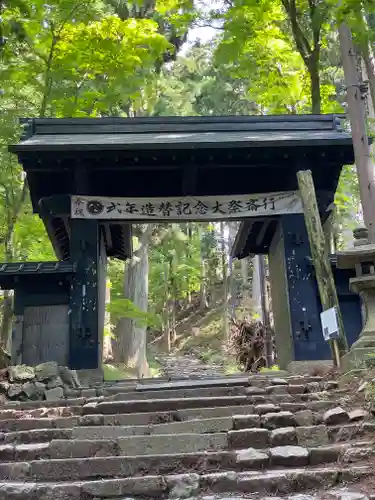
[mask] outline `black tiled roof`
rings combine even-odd
[[[62,119],[34,119],[25,122],[25,137],[19,144],[10,148],[16,152],[27,151],[80,150],[145,150],[198,148],[253,147],[308,145],[351,144],[351,135],[341,130],[339,118],[334,115],[282,115],[278,116],[191,117],[139,118]]]
[[[19,275],[27,275],[50,274],[73,274],[75,271],[75,265],[69,262],[15,262],[11,263],[0,263],[0,276]]]

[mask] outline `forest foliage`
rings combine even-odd
[[[23,117],[69,117],[257,114],[340,113],[345,112],[345,87],[336,25],[343,20],[349,24],[371,80],[373,45],[375,41],[375,1],[343,0],[337,8],[337,2],[316,0],[226,0],[217,4],[207,3],[204,7],[189,0],[1,0],[0,5],[0,260],[51,260],[55,258],[42,222],[33,215],[25,179],[15,157],[7,151],[8,144],[17,142],[22,132],[19,119]],[[112,260],[109,267],[111,286],[111,321],[114,327],[120,318],[127,315],[144,324],[160,329],[175,329],[175,317],[198,297],[203,308],[210,301],[218,283],[223,283],[232,264],[228,258],[230,228],[207,224],[172,224],[154,226],[149,243],[149,311],[142,311],[124,295],[124,269],[121,263]],[[339,240],[343,228],[348,227],[359,210],[358,186],[354,166],[346,166],[343,172],[336,198],[335,225]],[[187,42],[193,29],[200,26],[213,27],[211,40]],[[3,342],[9,327],[2,328]]]

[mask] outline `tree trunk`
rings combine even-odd
[[[235,288],[235,282],[233,274],[233,258],[229,253],[228,274],[228,303],[231,306],[229,315],[231,319],[235,317],[235,312],[237,304],[237,291]],[[228,239],[228,247],[230,253],[233,241],[235,240],[236,235],[240,225],[236,222],[229,222],[228,225],[229,232]]]
[[[266,365],[269,369],[273,363],[273,348],[272,343],[273,341],[270,328],[270,320],[269,301],[269,297],[267,283],[267,276],[265,259],[264,255],[259,255],[259,272],[260,278],[261,296],[261,300],[262,320],[264,324],[267,328],[267,332],[265,340],[265,351]]]
[[[362,55],[366,70],[367,76],[369,83],[369,87],[371,99],[370,109],[373,111],[368,114],[373,114],[375,103],[375,70],[373,57],[370,51],[370,47],[369,47],[368,43],[363,43],[361,49]]]
[[[345,78],[347,85],[347,96],[348,112],[351,124],[354,151],[362,205],[363,211],[364,223],[368,230],[369,240],[375,244],[375,194],[374,171],[371,156],[371,151],[368,139],[366,127],[366,112],[364,103],[360,89],[360,83],[357,70],[357,61],[350,29],[344,22],[339,25],[340,48],[341,52]]]
[[[113,360],[113,353],[111,329],[111,317],[109,313],[106,308],[104,320],[104,327],[103,350],[103,362],[109,362]],[[108,278],[106,281],[106,295],[105,300],[106,306],[110,304],[110,284]]]
[[[249,263],[248,258],[244,258],[240,260],[241,267],[242,287],[242,292],[244,297],[247,296],[248,298],[249,284]]]
[[[13,243],[15,226],[25,201],[28,190],[27,180],[25,178],[19,198],[17,200],[13,200],[14,205],[13,206],[8,192],[6,195],[7,227],[5,237],[3,241],[5,249],[6,262],[12,262],[14,258],[14,250]],[[3,314],[1,326],[1,337],[0,341],[5,348],[11,344],[11,333],[13,314],[13,294],[9,291],[5,291],[4,293]]]
[[[203,246],[202,242],[203,238],[203,233],[202,226],[199,224],[197,225],[200,243],[200,257],[201,261],[200,272],[200,310],[203,311],[208,308],[207,291],[207,268],[206,257]]]
[[[116,341],[115,357],[116,361],[122,363],[131,368],[136,368],[138,378],[147,377],[149,373],[149,368],[146,355],[147,339],[147,326],[129,318],[121,318],[117,326],[116,333],[117,343]],[[134,252],[133,258],[126,263],[125,276],[125,297],[131,300],[137,308],[144,312],[147,312],[148,302],[148,236],[144,232],[141,238],[140,248]]]
[[[186,246],[186,253],[187,261],[191,262],[190,261],[191,257],[191,252],[190,250],[192,238],[192,224],[193,223],[189,222],[186,225],[186,230],[188,239],[188,243]],[[189,274],[188,272],[187,278],[188,282],[188,286],[187,301],[189,305],[191,304],[192,300],[190,286],[190,281]]]
[[[374,56],[369,37],[373,28],[371,26],[368,19],[365,14],[361,12],[357,17],[357,29],[363,34],[359,43],[359,50],[363,59],[364,67],[362,66],[360,71],[363,75],[362,81],[368,81],[369,83],[370,98],[368,98],[369,104],[369,115],[372,119],[374,115],[375,97],[375,73]]]
[[[176,340],[176,316],[175,312],[176,298],[175,275],[174,274],[174,257],[171,257],[169,264],[169,296],[168,309],[170,329],[170,341],[173,346]]]
[[[170,327],[169,304],[170,297],[169,282],[169,267],[167,261],[164,265],[164,272],[165,294],[165,298],[163,310],[163,332],[164,346],[165,352],[169,353],[171,350],[171,336]]]
[[[254,312],[259,318],[259,319],[263,321],[262,310],[261,285],[261,281],[260,256],[256,255],[253,259],[253,265],[252,288],[252,299],[254,306]]]
[[[229,303],[228,305],[229,297],[229,290],[228,269],[227,256],[226,252],[225,237],[225,229],[224,222],[220,222],[221,246],[222,271],[223,281],[223,333],[225,342],[229,341],[229,322],[228,313]]]
[[[321,97],[320,80],[319,63],[320,55],[320,51],[316,48],[310,57],[309,61],[308,68],[311,84],[312,114],[321,114]]]
[[[203,311],[207,309],[208,308],[207,291],[207,280],[206,263],[203,255],[201,255],[201,273],[200,280],[201,278],[200,287],[200,310]]]
[[[13,295],[10,290],[5,290],[3,296],[3,308],[2,312],[1,335],[1,344],[6,350],[9,345],[9,340],[11,336],[11,330],[13,314]]]

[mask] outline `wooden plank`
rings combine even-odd
[[[69,314],[67,305],[56,305],[54,306],[26,307],[24,312],[22,362],[33,366],[48,361],[55,361],[61,365],[66,366],[68,361],[69,339]]]
[[[322,307],[324,311],[335,306],[337,310],[340,333],[338,341],[341,356],[348,351],[348,345],[346,337],[336,289],[328,252],[318,208],[314,183],[310,169],[297,172],[297,178],[304,211],[304,217],[309,239],[311,252],[315,270]]]

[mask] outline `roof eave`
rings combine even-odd
[[[326,139],[322,138],[316,139],[312,138],[287,140],[279,139],[271,141],[256,141],[252,142],[240,141],[216,142],[197,142],[159,143],[105,144],[101,143],[91,144],[27,144],[23,143],[9,146],[9,151],[17,154],[21,153],[34,152],[38,153],[49,152],[75,151],[79,152],[84,151],[128,151],[167,150],[196,149],[202,149],[251,148],[288,147],[323,146],[352,146],[352,137],[343,137],[335,139]]]

